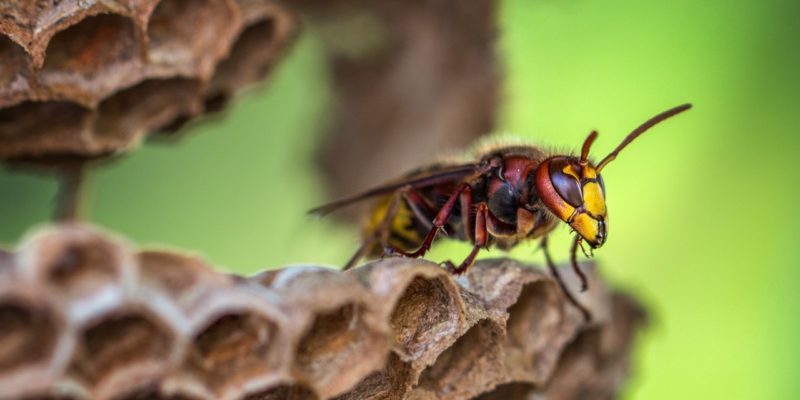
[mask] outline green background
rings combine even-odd
[[[596,253],[603,272],[612,282],[637,294],[653,312],[653,323],[636,350],[635,373],[626,392],[628,398],[655,399],[787,399],[800,397],[799,316],[800,251],[796,245],[798,185],[793,161],[800,142],[797,113],[800,84],[800,3],[793,1],[686,1],[656,2],[581,0],[505,0],[500,9],[500,47],[506,77],[499,129],[563,148],[577,148],[591,128],[601,131],[592,154],[602,158],[633,127],[659,111],[690,100],[696,108],[654,129],[629,148],[604,172],[611,218],[609,243]],[[324,185],[313,164],[314,146],[331,108],[330,87],[315,31],[307,32],[274,74],[270,86],[247,95],[224,118],[199,125],[177,146],[151,145],[93,174],[88,197],[91,219],[145,246],[164,245],[196,250],[221,267],[241,273],[298,262],[340,264],[356,246],[357,231],[307,217],[303,211],[324,200]],[[56,185],[48,178],[4,171],[0,175],[0,240],[12,246],[34,225],[48,221]],[[459,257],[468,249],[462,244],[440,246],[431,258]],[[554,253],[566,259],[567,233],[559,232]],[[540,263],[531,245],[514,251],[513,255]]]

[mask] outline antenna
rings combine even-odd
[[[596,169],[598,173],[608,164],[615,159],[620,152],[624,148],[643,133],[655,125],[673,116],[691,108],[692,104],[686,103],[663,112],[651,118],[633,131],[607,156],[599,163]],[[584,150],[586,147],[586,143],[584,143]]]
[[[598,135],[598,131],[592,131],[589,135],[585,140],[583,144],[581,153],[580,162],[583,165],[587,164],[589,152],[592,145]]]

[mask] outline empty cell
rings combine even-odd
[[[211,86],[215,93],[232,91],[239,87],[260,81],[267,73],[278,55],[274,19],[267,17],[248,26],[237,39],[229,56],[218,65]]]
[[[313,383],[322,395],[339,394],[353,385],[382,364],[386,355],[385,338],[382,334],[371,329],[364,320],[365,307],[359,304],[350,303],[328,312],[324,312],[316,315],[311,325],[298,343],[295,359],[295,367],[306,380]]]
[[[0,93],[4,93],[16,89],[27,88],[23,71],[25,70],[27,63],[27,57],[22,47],[4,35],[0,35]]]
[[[42,306],[37,306],[15,301],[12,297],[0,300],[0,353],[0,374],[8,374],[18,369],[47,362],[53,355],[59,333],[59,324],[52,311]]]
[[[501,343],[504,338],[502,332],[502,327],[489,320],[480,320],[451,346],[438,357],[435,363],[422,372],[419,379],[419,386],[437,394],[441,399],[460,399],[472,397],[501,382],[504,377],[503,362],[503,354]]]
[[[394,344],[405,354],[413,359],[419,358],[436,343],[445,343],[451,340],[458,332],[463,311],[458,308],[454,295],[445,285],[442,278],[425,278],[418,275],[410,282],[397,302],[391,317],[391,324],[394,335]]]
[[[150,61],[155,64],[170,65],[180,69],[191,67],[195,64],[200,65],[200,70],[210,69],[211,62],[216,60],[227,49],[231,37],[238,21],[234,19],[234,12],[224,0],[165,0],[160,2],[151,16],[148,28]]]
[[[231,312],[215,317],[195,336],[187,358],[188,368],[196,374],[212,392],[219,394],[231,389],[240,389],[249,381],[273,373],[275,366],[272,360],[273,344],[277,329],[276,323],[260,315],[245,311]]]
[[[20,158],[41,156],[49,153],[66,154],[81,154],[87,150],[87,144],[80,139],[89,117],[89,110],[75,103],[63,101],[27,101],[5,109],[0,109],[0,156],[8,158]]]
[[[50,42],[47,49],[42,75],[61,73],[73,73],[88,76],[95,75],[101,71],[114,72],[110,70],[114,65],[138,58],[141,51],[136,36],[136,28],[132,20],[122,16],[111,14],[103,14],[89,17],[77,24],[55,35]]]
[[[165,323],[152,315],[134,310],[126,310],[100,318],[81,331],[77,352],[73,358],[71,371],[83,381],[94,387],[104,387],[105,391],[121,392],[128,391],[140,385],[146,386],[153,382],[147,381],[158,378],[166,368],[174,347],[174,335],[167,327]]]
[[[177,116],[185,114],[192,114],[196,112],[200,89],[200,82],[190,79],[175,78],[171,79],[154,79],[145,81],[125,90],[121,91],[106,99],[100,104],[94,130],[98,140],[118,143],[122,146],[127,145],[132,137],[143,134],[171,122]]]
[[[507,339],[504,344],[510,363],[528,370],[532,369],[538,380],[544,379],[555,363],[560,346],[553,346],[560,342],[559,338],[564,336],[564,318],[559,289],[554,283],[548,280],[529,283],[524,286],[515,304],[508,309],[509,315],[507,323]]]

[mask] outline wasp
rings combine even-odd
[[[556,269],[548,248],[548,235],[563,221],[576,233],[571,247],[571,265],[581,282],[581,292],[587,289],[587,281],[577,262],[577,252],[585,241],[592,250],[602,247],[608,237],[608,213],[606,205],[606,190],[601,173],[631,142],[655,125],[690,108],[691,104],[683,104],[656,115],[636,128],[609,154],[597,164],[589,159],[590,148],[599,134],[593,130],[584,141],[579,155],[549,153],[536,146],[518,145],[502,146],[484,151],[476,156],[476,160],[468,163],[440,163],[421,168],[385,185],[309,210],[311,214],[324,215],[345,206],[370,198],[377,198],[365,225],[362,244],[344,268],[349,269],[365,256],[376,258],[388,255],[397,255],[416,258],[424,256],[440,233],[456,239],[470,242],[474,247],[460,264],[456,265],[449,260],[442,263],[452,274],[462,274],[469,269],[481,249],[488,249],[492,246],[508,249],[523,241],[538,239],[549,269],[569,301],[581,311],[587,321],[591,314],[572,295]]]

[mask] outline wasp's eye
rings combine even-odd
[[[579,208],[583,203],[582,192],[577,177],[571,175],[564,172],[564,168],[569,168],[569,163],[565,160],[554,160],[550,167],[550,177],[553,185],[558,194],[568,203],[574,207]]]

